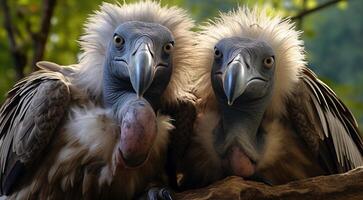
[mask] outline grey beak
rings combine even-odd
[[[131,81],[132,86],[138,97],[142,97],[145,92],[149,87],[153,81],[154,73],[153,60],[152,55],[150,51],[149,46],[147,42],[141,42],[141,43],[137,48],[137,49],[131,58],[131,64],[129,68],[130,79]]]
[[[223,88],[228,101],[228,105],[231,106],[238,97],[242,95],[245,90],[247,85],[246,68],[242,57],[239,53],[228,66],[223,76]]]

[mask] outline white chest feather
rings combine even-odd
[[[112,119],[109,111],[105,109],[92,106],[85,108],[81,108],[77,107],[72,109],[71,115],[64,126],[54,140],[51,151],[47,153],[47,156],[39,167],[35,176],[27,187],[23,189],[18,193],[12,196],[16,198],[31,196],[36,192],[41,193],[35,196],[41,196],[42,191],[48,191],[44,195],[51,198],[55,195],[67,197],[67,193],[76,193],[83,197],[91,192],[103,197],[107,197],[129,199],[136,193],[140,193],[153,178],[160,175],[163,165],[164,157],[168,141],[168,137],[169,131],[174,128],[170,123],[169,117],[158,114],[157,119],[158,133],[148,160],[144,165],[136,169],[127,169],[119,167],[115,164],[115,150],[119,140],[119,127]],[[48,189],[43,189],[45,185]]]

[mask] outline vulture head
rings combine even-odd
[[[115,103],[113,96],[121,92],[129,92],[136,93],[138,98],[143,97],[146,91],[145,97],[153,106],[160,102],[159,98],[165,90],[169,82],[173,70],[172,55],[174,40],[172,33],[166,27],[156,23],[148,23],[135,21],[127,22],[120,25],[115,29],[113,37],[108,46],[106,53],[107,56],[104,68],[104,100],[107,106]]]
[[[116,159],[119,165],[130,168],[141,166],[147,159],[158,135],[157,118],[157,112],[162,104],[175,104],[181,98],[188,96],[188,88],[180,86],[189,86],[189,76],[186,69],[193,59],[192,50],[194,43],[192,39],[194,34],[190,29],[195,25],[184,10],[174,7],[163,7],[158,3],[150,1],[145,1],[132,4],[113,4],[105,3],[89,18],[84,30],[85,34],[80,38],[80,44],[83,51],[80,57],[80,68],[76,81],[79,87],[84,88],[91,97],[114,113],[114,119],[120,128],[120,139]]]
[[[274,69],[274,53],[272,47],[264,41],[240,37],[232,37],[230,38],[225,38],[217,43],[214,49],[214,58],[211,74],[211,80],[215,95],[220,104],[236,109],[243,108],[247,104],[254,102],[258,106],[266,107],[267,102],[269,101],[272,93]]]
[[[214,110],[220,118],[218,128],[213,131],[213,145],[223,168],[227,174],[238,175],[244,177],[250,177],[254,174],[261,158],[265,143],[264,139],[258,130],[264,116],[272,115],[279,116],[285,114],[284,99],[293,91],[294,85],[298,82],[299,72],[305,63],[302,42],[299,38],[300,33],[294,30],[293,24],[288,20],[283,20],[279,17],[269,17],[266,10],[240,8],[235,11],[220,15],[217,19],[201,27],[200,34],[198,38],[198,47],[201,53],[199,62],[196,66],[197,95],[201,100],[198,108],[208,110]]]

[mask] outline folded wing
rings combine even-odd
[[[15,185],[27,173],[26,169],[33,164],[35,160],[41,160],[43,151],[47,146],[51,138],[55,136],[56,131],[65,115],[70,101],[70,91],[65,77],[60,73],[41,70],[25,78],[15,85],[13,89],[9,92],[6,100],[0,110],[0,165],[1,195],[10,195]]]
[[[289,111],[293,122],[298,131],[299,135],[303,137],[308,145],[318,156],[323,164],[330,173],[337,173],[347,171],[363,165],[363,161],[362,157],[363,151],[363,144],[359,132],[357,123],[352,114],[349,110],[330,88],[326,84],[319,80],[313,72],[305,67],[302,72],[301,81],[299,88],[300,93],[289,99],[290,110]]]

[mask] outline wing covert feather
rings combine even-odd
[[[45,70],[41,70],[25,78],[16,84],[9,92],[6,100],[0,110],[0,138],[2,141],[0,148],[0,166],[1,194],[9,194],[14,184],[20,180],[20,174],[23,174],[26,165],[31,165],[33,161],[37,159],[48,144],[66,113],[70,100],[70,90],[66,78],[61,74],[57,72],[52,72]]]
[[[302,72],[301,80],[295,93],[294,96],[300,98],[291,98],[288,100],[289,110],[289,116],[292,121],[295,128],[301,137],[304,138],[308,146],[313,149],[317,149],[317,154],[330,173],[337,173],[347,171],[363,165],[363,161],[362,157],[363,151],[363,143],[359,133],[357,122],[351,112],[328,86],[320,80],[317,77],[310,69],[304,68]],[[309,138],[314,138],[320,142],[313,144]]]

